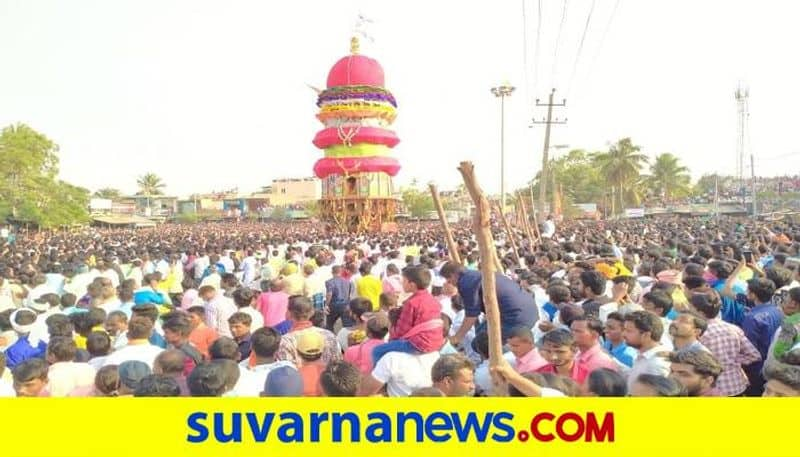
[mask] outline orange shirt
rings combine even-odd
[[[202,323],[190,333],[189,340],[198,350],[207,361],[209,358],[209,353],[208,351],[211,344],[218,339],[218,335],[216,331]]]
[[[320,361],[308,362],[304,361],[298,370],[303,380],[304,387],[303,392],[303,397],[312,397],[323,396],[323,393],[319,381],[321,373],[325,370],[325,365]]]

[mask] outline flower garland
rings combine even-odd
[[[350,146],[346,146],[342,145],[329,147],[324,149],[325,157],[330,158],[336,158],[357,157],[361,158],[366,157],[389,157],[392,149],[387,146],[375,144],[363,143]]]

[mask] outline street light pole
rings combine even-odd
[[[505,215],[506,202],[505,179],[504,141],[504,136],[505,132],[504,125],[504,101],[506,97],[511,95],[516,88],[507,83],[505,83],[499,86],[491,88],[491,93],[500,99],[501,111],[500,115],[501,123],[500,146],[501,171],[500,175],[501,185],[501,214]]]

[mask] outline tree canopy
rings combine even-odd
[[[24,124],[6,126],[0,134],[0,216],[17,220],[29,222],[44,228],[75,224],[88,221],[89,190],[58,180],[58,145],[44,135]]]
[[[116,199],[122,196],[122,192],[118,189],[114,188],[101,188],[94,192],[93,197],[107,199]]]
[[[163,195],[163,190],[166,186],[159,176],[154,173],[146,173],[146,174],[138,178],[137,183],[139,190],[138,195],[150,196]]]

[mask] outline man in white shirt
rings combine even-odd
[[[230,255],[231,251],[227,249],[219,259],[219,263],[223,265],[226,273],[233,273],[235,270],[235,265]]]
[[[122,362],[134,360],[144,362],[152,370],[155,358],[164,350],[157,346],[150,344],[149,339],[153,329],[153,325],[151,321],[148,317],[134,315],[128,323],[127,334],[127,345],[113,352],[105,361],[104,366],[121,364]]]
[[[53,337],[47,347],[46,359],[50,366],[48,370],[48,384],[47,389],[51,397],[65,397],[76,388],[93,386],[96,373],[95,369],[87,363],[74,362],[77,351],[76,345],[73,339],[68,337]]]
[[[242,273],[242,283],[246,286],[248,286],[255,280],[257,271],[257,260],[252,250],[248,250],[247,255],[242,261],[241,265]]]
[[[361,396],[371,396],[377,394],[385,385],[387,395],[391,397],[407,397],[414,391],[421,388],[432,386],[431,369],[441,355],[437,351],[423,354],[410,354],[399,352],[389,352],[380,359],[370,375],[362,379]]]
[[[264,321],[262,313],[254,308],[257,297],[253,290],[248,288],[238,288],[233,293],[233,300],[238,309],[237,311],[249,315],[251,318],[251,323],[250,328],[252,333],[264,326]]]
[[[668,357],[669,349],[659,344],[664,331],[661,319],[654,314],[644,311],[634,311],[624,316],[623,336],[627,345],[638,350],[639,354],[628,374],[628,391],[632,389],[634,381],[642,374],[650,374],[664,376],[670,375],[670,363]]]
[[[203,280],[203,274],[210,264],[210,260],[208,256],[204,251],[200,251],[198,256],[195,260],[194,265],[194,276],[197,281]]]
[[[33,283],[34,287],[28,292],[26,303],[27,307],[32,307],[35,300],[46,294],[54,294],[57,292],[47,284],[47,279],[45,275],[41,274],[37,274],[33,279]]]
[[[270,327],[264,327],[253,332],[250,339],[252,352],[255,353],[255,364],[251,369],[248,358],[239,363],[243,373],[234,391],[234,396],[241,397],[259,397],[263,389],[267,376],[273,369],[284,366],[296,368],[291,361],[275,361],[275,355],[279,348],[281,336],[278,331]]]
[[[198,292],[198,297],[206,310],[206,324],[210,327],[217,331],[220,336],[225,336],[232,338],[228,323],[228,320],[238,309],[232,299],[226,297],[214,287],[209,285],[203,285]]]

